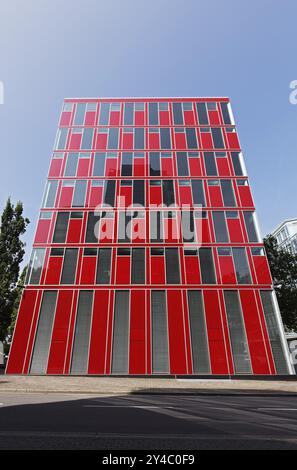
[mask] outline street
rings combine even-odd
[[[281,396],[175,395],[148,395],[134,394],[119,396],[105,396],[70,394],[9,393],[1,392],[0,397],[0,449],[168,449],[172,450],[205,449],[297,449],[297,396]]]

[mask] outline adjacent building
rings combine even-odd
[[[275,237],[280,248],[290,251],[293,254],[297,254],[297,217],[292,219],[288,219],[282,222],[271,234]]]
[[[285,338],[262,241],[258,228],[253,200],[229,100],[225,98],[149,98],[75,99],[64,101],[35,236],[31,259],[6,372],[17,374],[136,375],[171,374],[222,375],[253,374],[287,374],[292,372]]]

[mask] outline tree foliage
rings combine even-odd
[[[23,207],[20,201],[14,207],[9,197],[1,217],[0,236],[0,341],[6,338],[18,295],[19,295],[19,290],[17,286],[19,278],[20,263],[22,262],[25,251],[24,250],[25,245],[20,238],[25,232],[26,228],[29,223],[28,219],[23,217]]]
[[[280,249],[275,238],[270,235],[264,239],[264,243],[273,280],[273,285],[276,293],[281,314],[284,325],[290,330],[297,330],[297,256],[284,249]]]

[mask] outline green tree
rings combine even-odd
[[[264,243],[272,276],[274,289],[275,289],[282,318],[284,324],[287,329],[297,329],[297,256],[284,249],[280,249],[274,236],[269,235],[264,239]]]
[[[18,311],[19,306],[24,286],[28,266],[25,266],[21,273],[19,277],[18,283],[16,287],[16,292],[15,299],[12,312],[10,324],[8,328],[8,334],[11,340],[13,334],[17,317]]]
[[[20,264],[22,262],[25,251],[24,250],[25,245],[20,238],[25,232],[30,220],[23,217],[23,205],[19,201],[14,207],[9,197],[1,217],[0,236],[0,340],[4,340],[7,336],[12,317],[14,311],[15,303],[19,293],[18,285]]]

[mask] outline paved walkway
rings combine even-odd
[[[39,376],[0,375],[0,392],[41,392],[48,393],[52,392],[61,393],[88,393],[92,394],[113,395],[137,393],[184,393],[207,394],[253,394],[257,395],[266,394],[297,394],[297,380],[293,381],[249,380],[221,380],[160,378],[104,377]]]

